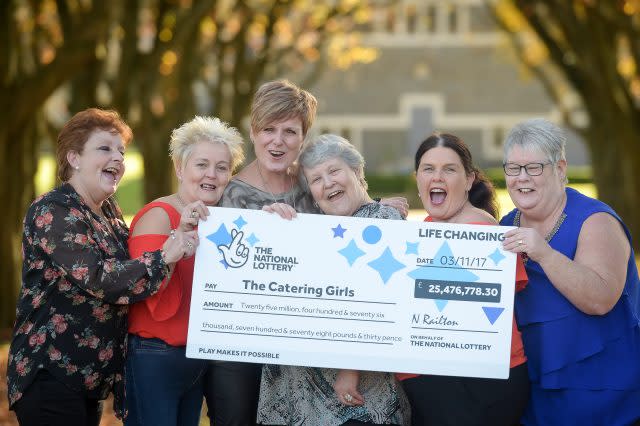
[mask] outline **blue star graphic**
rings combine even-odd
[[[348,245],[344,248],[338,251],[348,262],[351,267],[357,259],[366,253],[360,249],[356,244],[353,238]]]
[[[418,255],[418,250],[419,242],[414,243],[412,242],[406,242],[406,249],[405,254],[414,254]]]
[[[240,216],[233,222],[237,227],[238,229],[242,229],[243,226],[247,224],[246,220],[241,216]]]
[[[348,229],[342,228],[341,224],[340,223],[337,227],[333,228],[331,228],[334,233],[333,237],[335,238],[337,237],[344,238],[344,232]]]
[[[229,267],[229,266],[225,260],[224,257],[223,259],[219,261],[225,268],[226,269],[230,268]]]
[[[246,240],[252,247],[255,246],[256,243],[260,241],[260,239],[256,237],[254,233],[252,233]]]
[[[224,245],[229,245],[232,240],[231,236],[224,224],[221,224],[216,232],[207,236],[206,238],[211,241],[217,246]]]
[[[490,255],[488,256],[494,263],[496,266],[501,261],[506,258],[498,248],[496,248],[494,252]]]
[[[429,267],[423,266],[410,271],[407,275],[415,279],[443,280],[448,281],[466,281],[468,282],[477,281],[479,277],[467,269],[458,267],[444,267],[441,259],[448,259],[453,254],[449,245],[445,240],[441,246],[433,257],[435,261],[433,265]],[[442,299],[433,299],[438,310],[442,312],[450,301]]]
[[[392,275],[399,270],[404,268],[406,266],[394,258],[392,253],[388,247],[384,251],[381,256],[374,260],[368,263],[370,267],[378,272],[385,285]]]

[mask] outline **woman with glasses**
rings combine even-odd
[[[567,187],[565,149],[566,136],[560,128],[543,119],[533,119],[516,125],[507,136],[504,148],[504,167],[508,191],[516,207],[500,223],[519,227],[505,234],[504,249],[523,255],[529,280],[528,287],[516,295],[515,310],[527,356],[531,386],[530,400],[522,420],[524,425],[640,425],[640,284],[629,232],[619,216],[607,205]]]

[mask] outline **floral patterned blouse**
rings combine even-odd
[[[118,409],[123,396],[123,372],[127,326],[128,304],[139,301],[157,292],[165,279],[166,265],[162,259],[160,250],[146,253],[130,261],[127,248],[128,230],[116,201],[110,198],[103,203],[102,209],[105,219],[95,214],[86,204],[70,184],[66,183],[35,200],[29,208],[24,220],[22,285],[16,311],[16,320],[9,354],[7,374],[10,406],[19,400],[40,369],[44,369],[71,388],[91,398],[104,399],[113,388]]]

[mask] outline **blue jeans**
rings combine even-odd
[[[208,364],[206,360],[185,358],[185,346],[172,346],[158,338],[144,338],[130,333],[128,343],[128,351],[126,363],[126,402],[128,413],[124,423],[127,426],[147,425],[162,426],[198,426],[203,398],[203,376]]]

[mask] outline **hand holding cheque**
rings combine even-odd
[[[301,214],[291,221],[264,212],[224,208],[210,208],[212,214],[199,227],[200,244],[196,256],[187,353],[188,357],[280,364],[500,378],[508,377],[516,255],[501,250],[501,240],[510,227],[441,224]]]

